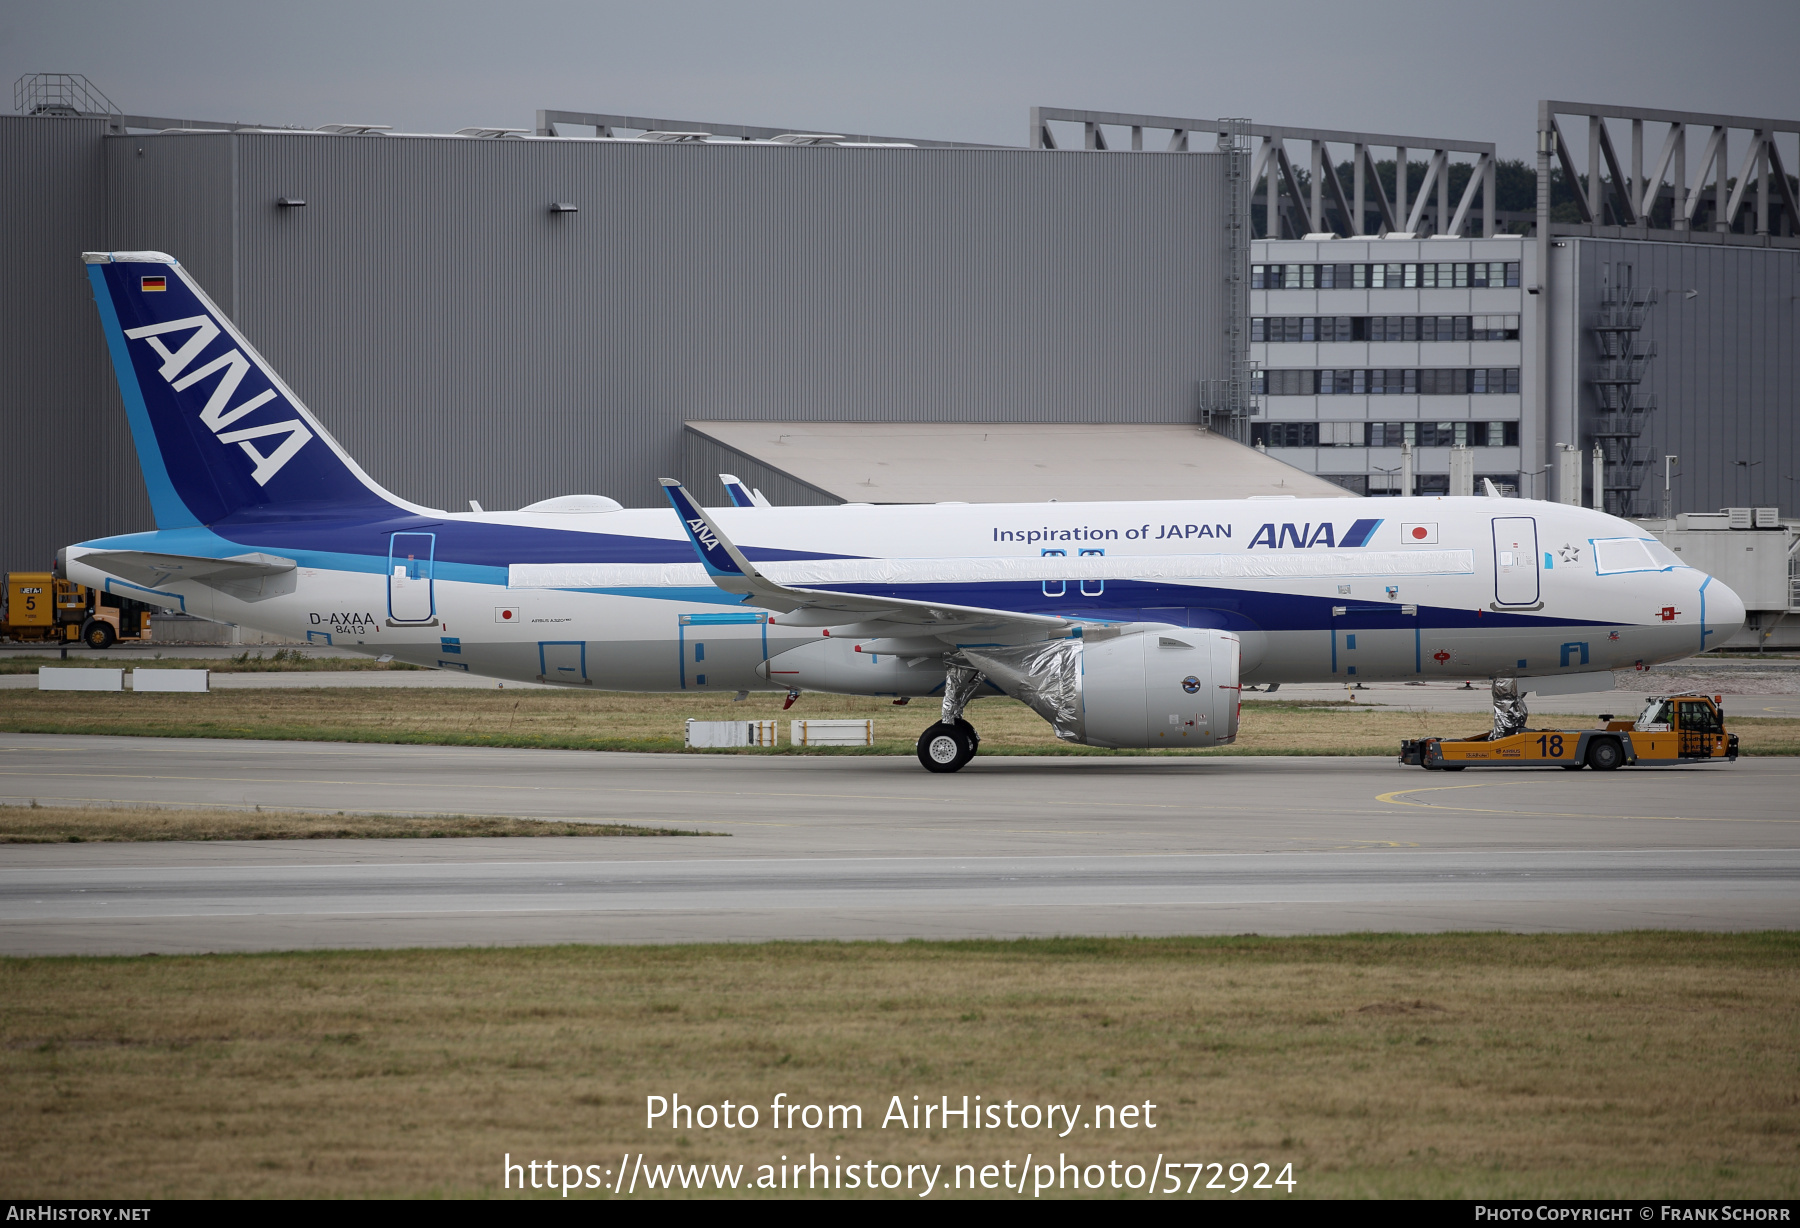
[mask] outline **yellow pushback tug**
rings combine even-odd
[[[1432,770],[1459,771],[1470,766],[1559,766],[1572,771],[1585,766],[1604,771],[1627,765],[1667,764],[1720,759],[1734,763],[1738,755],[1738,737],[1725,731],[1721,696],[1689,694],[1669,697],[1651,697],[1637,720],[1613,720],[1610,714],[1602,714],[1602,729],[1546,730],[1523,729],[1501,736],[1490,733],[1464,739],[1429,737],[1401,742],[1400,763]]]

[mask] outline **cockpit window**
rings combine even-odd
[[[1681,565],[1679,560],[1657,541],[1634,538],[1594,539],[1594,556],[1597,573],[1602,575],[1625,572],[1659,570]]]

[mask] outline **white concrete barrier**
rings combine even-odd
[[[868,746],[873,744],[873,721],[869,719],[859,720],[834,719],[830,720],[797,720],[790,721],[790,742],[796,746]]]
[[[209,671],[204,669],[155,669],[137,668],[132,671],[132,689],[137,692],[169,692],[204,693],[209,692]]]
[[[123,691],[123,669],[63,667],[40,667],[38,674],[38,690],[46,691]]]
[[[703,721],[688,719],[686,723],[685,746],[692,748],[759,746],[776,746],[778,722],[771,720]]]

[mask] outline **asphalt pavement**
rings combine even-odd
[[[958,775],[928,775],[911,758],[715,756],[0,734],[0,801],[507,815],[651,824],[721,834],[652,838],[233,842],[0,846],[0,953],[31,954],[520,943],[1479,929],[1548,930],[1788,928],[1800,923],[1800,759],[1605,772],[1513,769],[1446,777],[1371,758],[981,757]]]

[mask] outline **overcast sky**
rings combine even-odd
[[[1529,155],[1538,97],[1800,119],[1800,0],[1507,0],[1503,3],[1313,0],[1242,3],[1020,3],[967,0],[882,4],[684,0],[626,4],[510,3],[163,0],[136,3],[0,0],[0,68],[8,81],[35,71],[84,72],[125,112],[308,126],[337,121],[384,123],[409,131],[451,131],[467,125],[531,127],[539,107],[1022,145],[1032,104],[1209,117],[1240,114],[1261,122],[1496,141],[1504,158]]]

